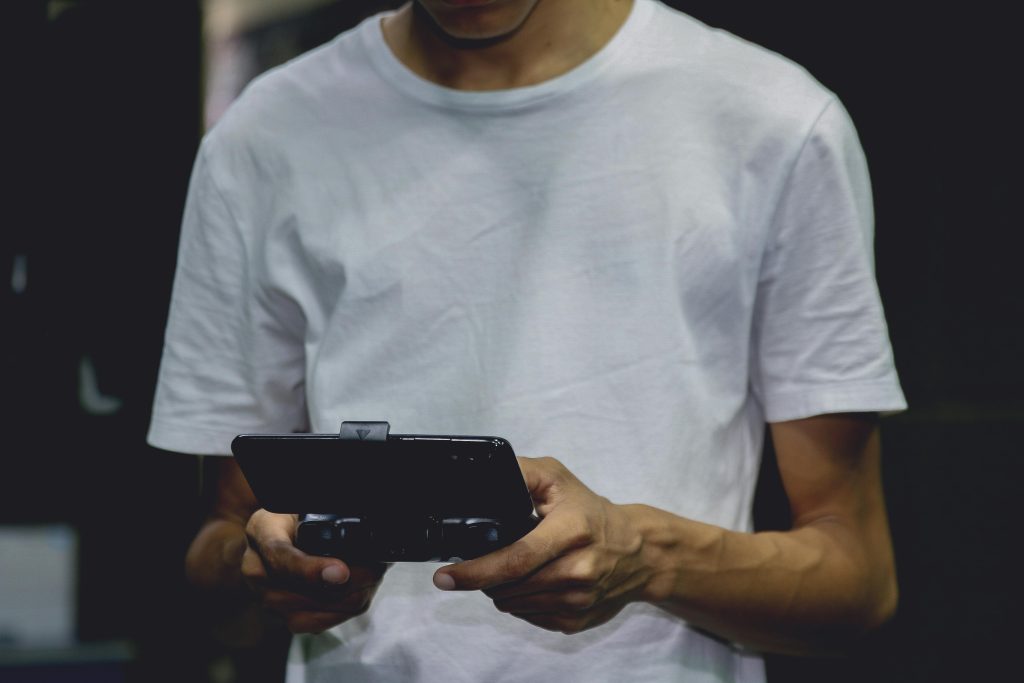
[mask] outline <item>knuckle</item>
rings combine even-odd
[[[340,614],[335,614],[312,612],[297,612],[287,616],[286,619],[287,626],[292,633],[308,633],[317,634],[327,630],[346,619]]]
[[[590,591],[576,591],[564,595],[564,603],[571,611],[578,612],[584,612],[590,610],[596,605],[597,599],[596,594]]]
[[[555,458],[550,456],[544,456],[539,459],[541,465],[550,472],[558,476],[563,476],[569,472],[562,462]]]
[[[368,596],[364,596],[361,602],[357,603],[352,609],[350,613],[353,616],[359,616],[364,614],[368,612],[371,605],[371,602]]]
[[[539,615],[517,614],[513,613],[513,616],[545,630],[555,632],[560,630],[559,626],[554,619],[554,618],[548,615]]]
[[[249,581],[260,581],[266,578],[266,572],[262,561],[255,551],[251,549],[247,549],[243,555],[240,570],[243,578]]]
[[[349,593],[338,605],[339,609],[346,612],[357,613],[364,613],[369,606],[372,594],[369,590],[363,589]]]
[[[593,543],[595,537],[592,529],[589,523],[584,519],[580,519],[567,531],[567,543],[572,547],[584,547]]]
[[[582,621],[574,618],[556,615],[545,615],[526,619],[526,620],[535,625],[553,632],[559,632],[568,635],[573,635],[585,629]]]
[[[558,615],[553,618],[553,625],[555,630],[567,635],[575,635],[585,630],[585,623],[583,619],[575,616]]]
[[[600,572],[596,562],[592,557],[584,557],[574,562],[568,572],[567,579],[574,583],[588,585],[596,583],[600,578]]]
[[[278,594],[272,590],[264,590],[259,593],[259,604],[264,610],[284,616],[290,611],[287,602]]]
[[[315,613],[323,607],[321,602],[308,596],[280,588],[265,587],[260,593],[261,603],[264,608],[281,615],[300,614],[310,614]]]
[[[258,605],[268,613],[274,614],[287,620],[291,619],[291,610],[288,605],[282,603],[268,592],[264,591],[259,596]]]
[[[289,631],[294,634],[308,633],[312,632],[306,616],[307,615],[300,613],[299,613],[285,615],[285,619],[286,625]]]
[[[563,622],[558,629],[561,633],[568,635],[574,635],[583,631],[583,626],[575,622]]]
[[[495,600],[494,603],[495,608],[500,612],[508,614],[513,612],[514,606],[513,608],[514,603],[510,601],[502,600]]]
[[[260,523],[265,518],[266,512],[262,509],[258,509],[249,517],[246,523],[245,528],[246,535],[253,539],[257,536]]]
[[[245,526],[245,532],[250,535],[255,530],[258,518],[263,510],[258,509],[250,515],[246,521]]]

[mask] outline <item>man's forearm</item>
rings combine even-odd
[[[264,640],[268,633],[282,631],[281,621],[260,606],[256,595],[246,586],[241,571],[243,555],[247,549],[246,524],[255,507],[255,501],[233,459],[216,457],[207,461],[207,494],[210,498],[208,515],[189,547],[185,559],[186,577],[195,588],[196,612],[217,640],[231,647],[249,647]]]
[[[648,506],[624,505],[644,536],[644,555],[650,571],[643,598],[699,627],[751,649],[788,654],[821,655],[841,652],[866,631],[884,622],[895,611],[897,592],[891,572],[879,571],[863,551],[863,543],[838,521],[825,518],[787,532],[738,533],[686,519]]]
[[[793,531],[740,534],[644,505],[617,505],[592,491],[559,462],[550,458],[519,458],[520,465],[542,521],[535,530],[512,545],[479,558],[441,568],[435,573],[434,584],[442,590],[485,590],[498,609],[546,629],[575,633],[604,624],[629,602],[644,601],[656,604],[699,628],[754,650],[792,654],[822,655],[847,651],[861,634],[885,620],[896,607],[895,569],[880,478],[878,434],[873,419],[854,415],[816,417],[773,425],[779,470],[791,507]]]

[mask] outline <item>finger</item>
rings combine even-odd
[[[375,564],[349,566],[350,573],[349,580],[343,584],[326,583],[318,587],[302,586],[307,598],[312,598],[316,605],[328,604],[332,601],[342,599],[349,593],[367,589],[375,589],[380,583],[382,577],[389,566],[380,562]],[[241,572],[246,582],[253,590],[262,593],[272,590],[279,590],[274,584],[291,585],[287,582],[275,581],[268,575],[262,559],[254,549],[247,548],[241,560]]]
[[[358,610],[348,614],[344,614],[333,612],[320,612],[312,611],[291,613],[284,617],[288,629],[293,633],[311,633],[316,634],[321,633],[353,617],[366,612],[369,607],[369,602]]]
[[[275,579],[300,589],[314,589],[329,585],[340,585],[348,582],[351,574],[349,567],[341,560],[308,555],[297,549],[293,544],[296,516],[270,513],[265,510],[258,510],[249,520],[246,531],[250,546],[258,553],[265,567],[266,573]]]
[[[254,589],[259,588],[266,584],[267,578],[267,574],[262,560],[257,552],[251,548],[246,548],[243,554],[241,562],[241,571],[243,579]]]
[[[532,614],[518,615],[514,614],[517,618],[549,631],[571,634],[579,633],[589,627],[601,622],[591,624],[584,619],[576,616],[568,616],[560,614]]]
[[[522,456],[516,456],[519,466],[528,490],[535,501],[542,501],[546,500],[548,492],[552,487],[563,485],[572,475],[562,463],[554,458],[546,457],[534,458]]]
[[[546,614],[563,614],[572,615],[591,610],[597,605],[598,599],[596,592],[588,590],[571,590],[567,591],[551,591],[494,600],[495,606],[499,611],[515,615]]]
[[[525,579],[496,586],[484,590],[485,594],[493,600],[505,599],[539,593],[589,589],[596,585],[600,576],[592,555],[584,548],[569,551],[543,567]]]
[[[557,517],[547,517],[531,532],[519,540],[506,547],[478,558],[443,567],[434,573],[434,585],[443,590],[471,590],[486,589],[523,579],[557,558],[581,544],[586,535],[578,519],[571,515]]]
[[[622,605],[604,605],[594,609],[576,613],[560,612],[511,614],[522,620],[544,629],[572,635],[606,623],[621,611]]]
[[[593,493],[568,469],[559,461],[550,457],[533,458],[517,456],[517,460],[538,514],[543,518],[570,495],[581,492]]]
[[[376,590],[376,586],[366,586],[359,589],[351,590],[339,595],[318,597],[282,590],[273,589],[264,591],[261,596],[261,601],[264,607],[284,615],[296,612],[317,612],[346,614],[350,615],[356,612],[369,601]]]
[[[259,509],[252,514],[246,525],[246,534],[250,541],[259,545],[279,540],[293,540],[297,521],[296,516],[292,515],[272,513],[264,509]]]
[[[351,564],[347,565],[350,573],[350,577],[346,585],[357,587],[379,584],[389,565],[382,563],[375,563],[371,564],[361,564],[357,565]]]
[[[517,456],[517,460],[522,474],[528,490],[534,497],[541,491],[547,481],[550,480],[550,476],[544,476],[547,470],[541,458],[533,458],[522,456]]]

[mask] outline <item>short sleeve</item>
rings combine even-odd
[[[874,275],[872,198],[866,162],[855,129],[842,105],[834,98],[824,109],[803,141],[779,198],[761,267],[753,322],[751,372],[751,385],[769,423],[837,412],[896,412],[906,407],[896,372],[886,323]]]
[[[287,432],[303,429],[307,422],[304,394],[304,319],[296,303],[264,290],[254,276],[254,263],[261,251],[259,230],[245,216],[244,207],[232,207],[218,186],[208,137],[201,147],[193,169],[182,224],[176,271],[147,443],[161,449],[196,454],[230,454],[230,442],[235,435],[246,432]]]

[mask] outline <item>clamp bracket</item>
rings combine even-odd
[[[371,422],[373,421],[342,421],[339,434],[339,438],[345,440],[370,441],[386,441],[388,438],[390,427],[389,423],[385,421]]]

